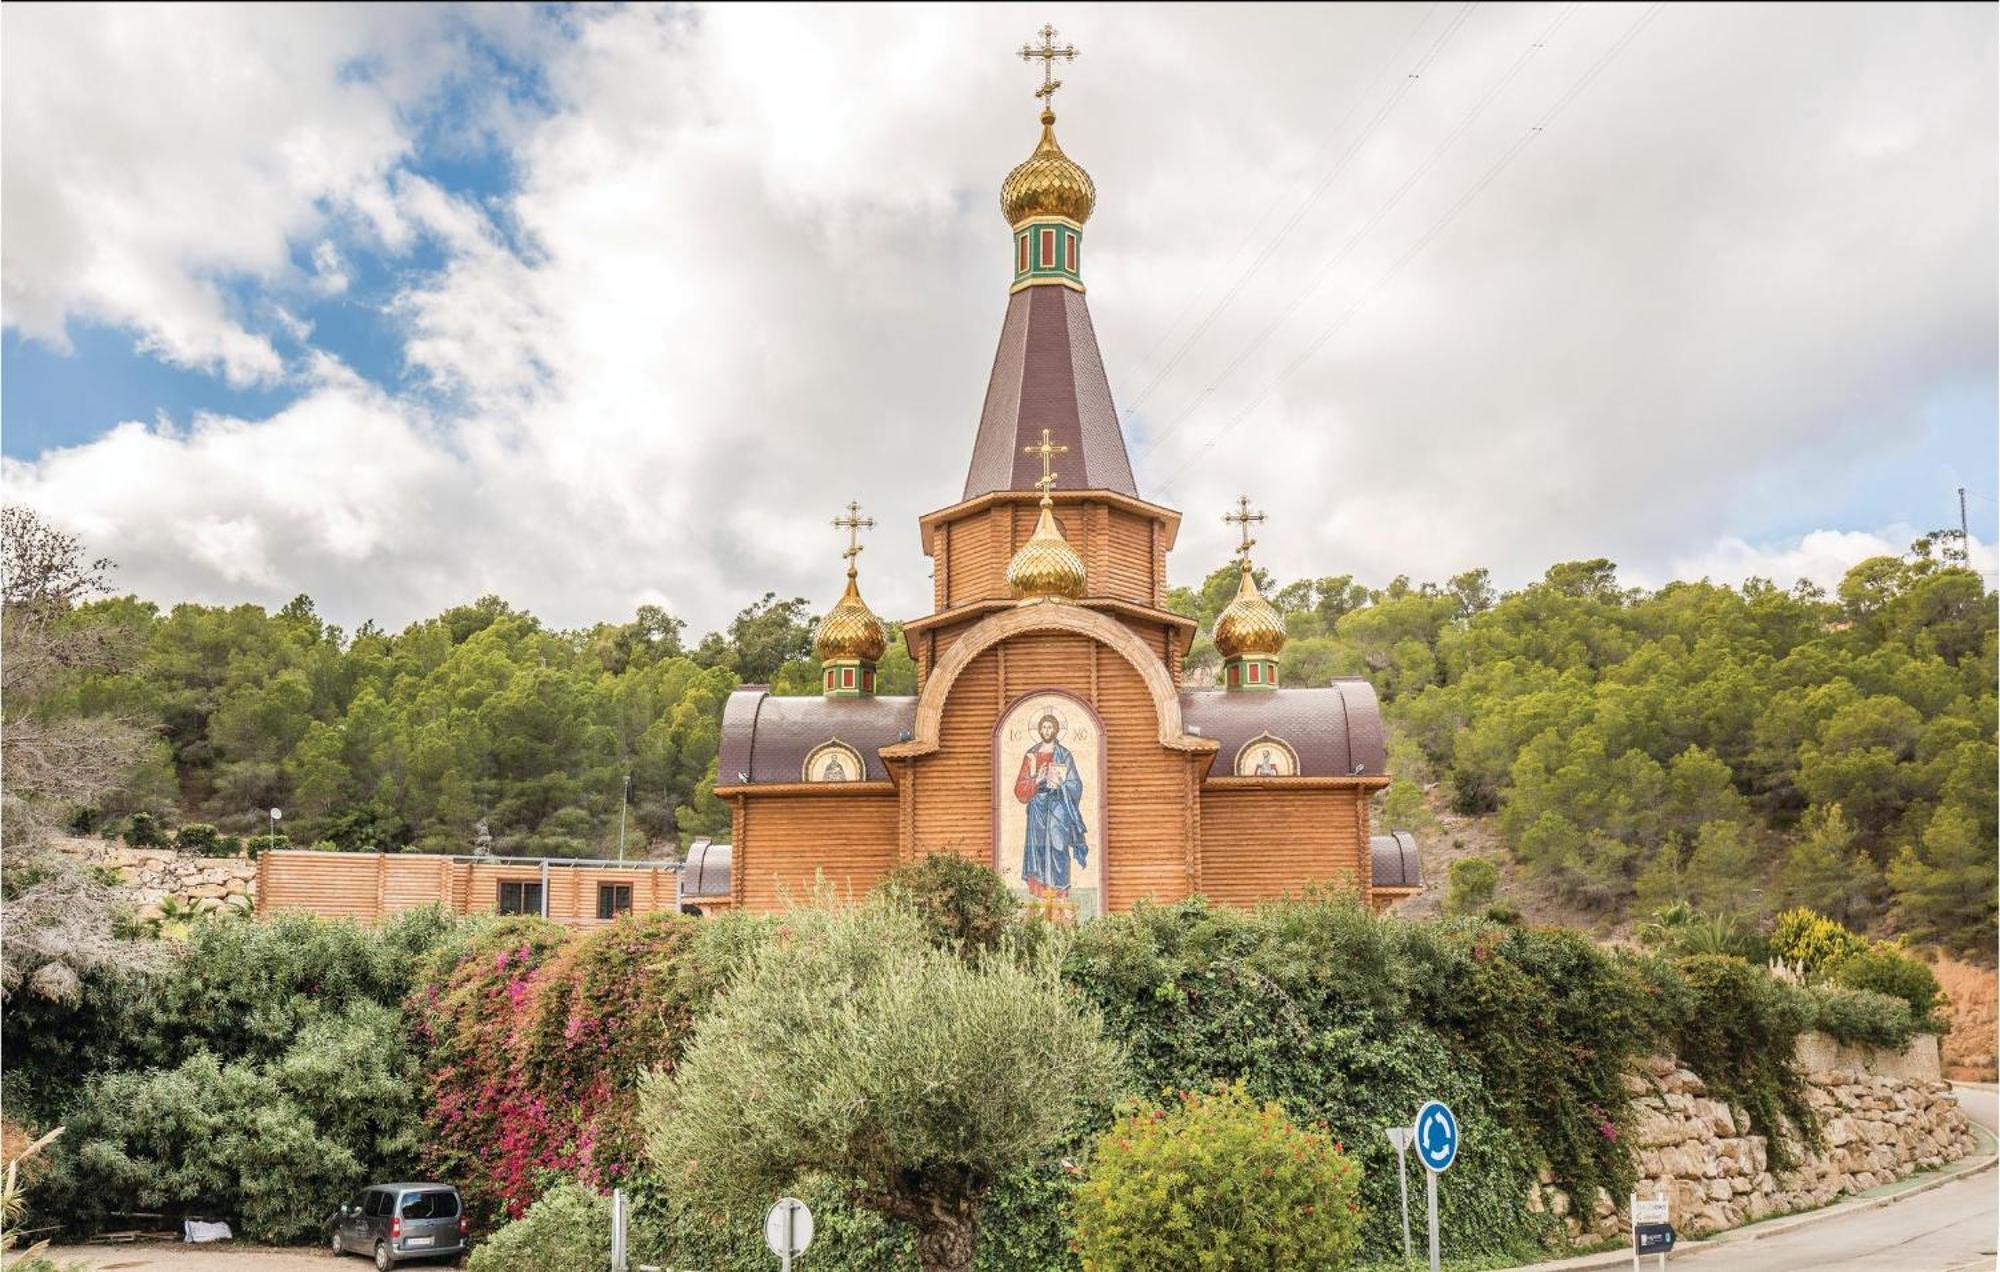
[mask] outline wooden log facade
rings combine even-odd
[[[1245,505],[1244,590],[1217,623],[1230,689],[1184,684],[1184,663],[1197,623],[1167,609],[1167,563],[1181,515],[1140,498],[1094,335],[1075,251],[1096,196],[1089,178],[1055,143],[1051,118],[1032,162],[1017,167],[1002,190],[1018,259],[1006,314],[960,500],[918,519],[922,547],[933,563],[933,613],[905,622],[901,634],[918,670],[915,697],[884,698],[870,692],[884,629],[861,600],[850,565],[848,590],[815,639],[826,674],[824,698],[774,698],[760,685],[739,690],[725,707],[716,794],[732,806],[731,903],[762,911],[806,895],[819,881],[859,894],[899,863],[940,852],[994,865],[1035,900],[1089,894],[1092,913],[1201,894],[1236,905],[1330,884],[1385,903],[1420,889],[1412,845],[1371,843],[1369,797],[1387,784],[1379,709],[1366,681],[1278,687],[1282,619],[1250,582]],[[1052,833],[1060,863],[1026,866]],[[1038,808],[1033,831],[1020,830],[1027,804]],[[864,525],[851,506],[843,527]],[[1375,898],[1377,863],[1387,872]]]
[[[504,897],[517,912],[537,913],[568,926],[587,929],[602,926],[626,911],[641,914],[678,908],[678,863],[618,862],[286,850],[265,851],[258,860],[256,912],[262,916],[290,909],[373,922],[434,903],[460,914],[490,913],[502,908]]]

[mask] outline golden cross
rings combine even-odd
[[[1266,514],[1261,511],[1251,513],[1247,496],[1239,496],[1237,512],[1224,515],[1225,522],[1235,524],[1240,527],[1242,538],[1238,551],[1238,557],[1247,563],[1250,549],[1256,542],[1250,535],[1249,531],[1251,523],[1260,523],[1266,520]]]
[[[848,530],[849,544],[842,557],[849,562],[850,571],[854,570],[854,560],[863,549],[858,540],[859,531],[864,528],[872,528],[877,524],[873,518],[859,518],[859,503],[851,500],[847,507],[847,516],[835,518],[832,523],[835,528]]]
[[[1071,449],[1066,445],[1052,444],[1052,430],[1043,427],[1041,444],[1023,447],[1023,454],[1039,455],[1042,461],[1043,475],[1035,484],[1046,499],[1058,476],[1051,468],[1052,459],[1054,455],[1066,453]]]
[[[1039,47],[1026,44],[1019,50],[1019,56],[1025,61],[1042,60],[1044,68],[1044,84],[1033,94],[1038,98],[1045,99],[1045,109],[1052,107],[1053,94],[1062,86],[1062,82],[1053,77],[1053,62],[1059,58],[1072,63],[1078,52],[1073,45],[1056,46],[1055,41],[1058,33],[1052,25],[1045,24],[1038,33],[1042,42]]]

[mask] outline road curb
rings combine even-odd
[[[1675,1245],[1675,1257],[1775,1237],[1870,1210],[1881,1209],[1993,1169],[2000,1164],[2000,1155],[1986,1154],[1941,1167],[1919,1184],[1877,1197],[1855,1197],[1807,1212],[1770,1219]],[[1632,1257],[1629,1247],[1622,1246],[1617,1249],[1506,1269],[1506,1272],[1586,1272],[1591,1269],[1628,1267]]]

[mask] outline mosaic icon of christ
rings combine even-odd
[[[1080,809],[1084,786],[1072,753],[1058,741],[1063,725],[1054,713],[1044,713],[1037,722],[1038,741],[1025,751],[1013,790],[1017,800],[1027,806],[1021,875],[1032,897],[1067,900],[1072,860],[1080,870],[1088,866],[1087,829]]]

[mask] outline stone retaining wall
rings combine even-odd
[[[1637,1115],[1630,1129],[1641,1197],[1667,1197],[1675,1227],[1684,1235],[1699,1236],[1779,1214],[1814,1208],[1972,1154],[1978,1142],[1946,1083],[1936,1078],[1936,1040],[1911,1052],[1863,1055],[1812,1034],[1801,1040],[1800,1059],[1807,1064],[1808,1098],[1822,1121],[1825,1149],[1798,1153],[1798,1166],[1775,1174],[1769,1168],[1766,1137],[1750,1134],[1747,1114],[1709,1095],[1703,1079],[1665,1056],[1652,1059],[1644,1076],[1627,1076]],[[1575,1242],[1592,1243],[1623,1234],[1623,1203],[1600,1192],[1587,1216],[1545,1177],[1529,1198],[1529,1209],[1561,1216]],[[1812,1068],[1810,1061],[1835,1057],[1865,1060],[1851,1068]],[[1923,1070],[1928,1064],[1930,1076],[1895,1076],[1896,1070]]]
[[[255,907],[256,862],[240,857],[219,858],[182,856],[168,849],[141,849],[90,841],[76,841],[88,846],[78,852],[94,865],[116,869],[123,877],[123,887],[132,895],[142,920],[160,917],[162,904],[169,899],[202,913],[226,908],[249,911]]]

